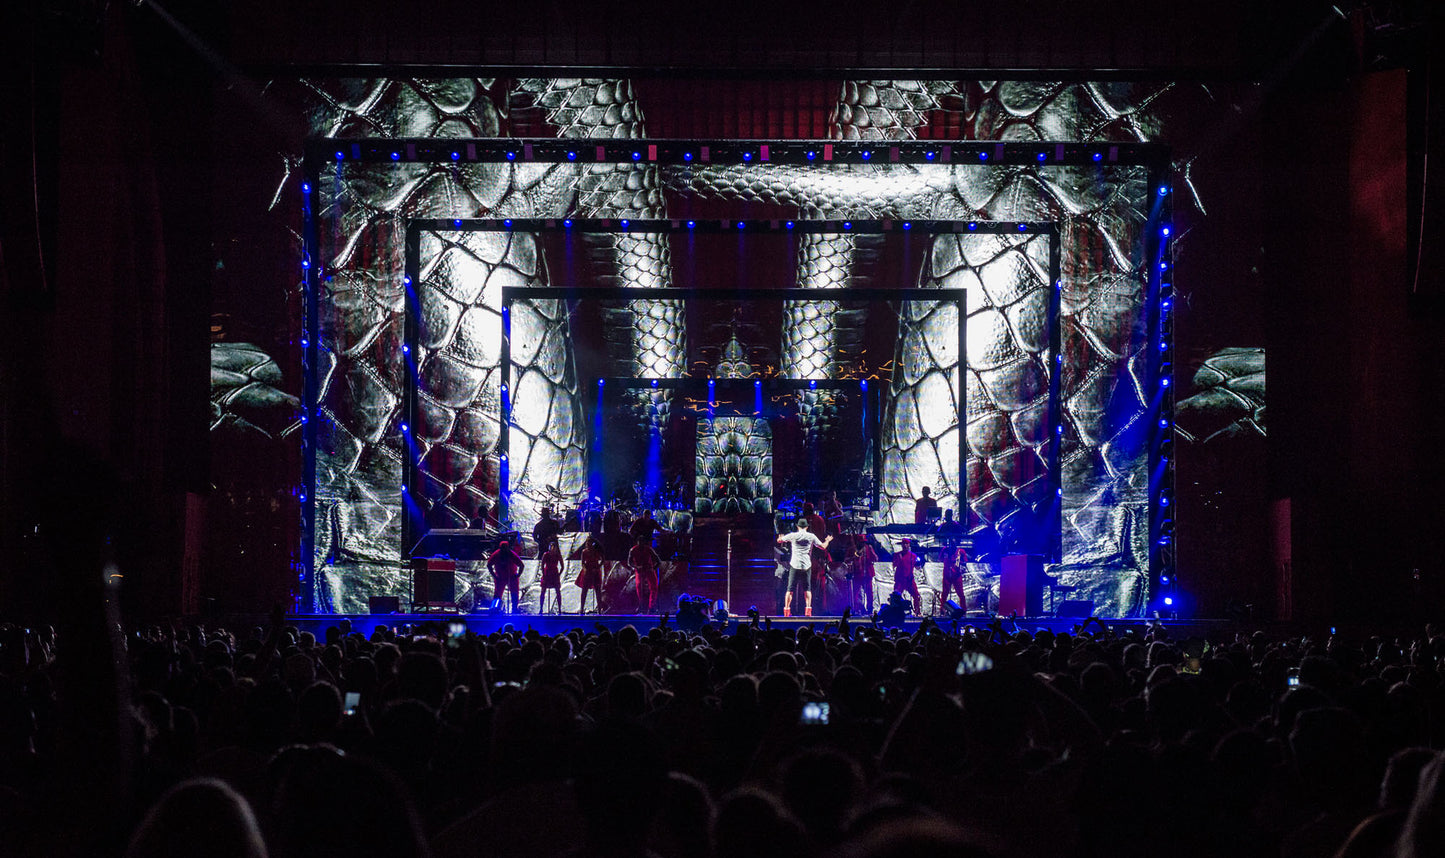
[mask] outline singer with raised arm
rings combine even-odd
[[[792,533],[779,535],[776,540],[778,544],[788,544],[791,549],[787,582],[787,589],[784,599],[783,616],[790,616],[795,589],[799,584],[803,584],[806,616],[812,616],[812,590],[811,592],[813,562],[812,553],[815,549],[825,550],[832,539],[831,535],[822,540],[809,529],[809,519],[801,515],[797,520],[795,529]]]

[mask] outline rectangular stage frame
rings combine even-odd
[[[405,231],[404,283],[407,287],[403,334],[406,355],[420,355],[420,305],[414,286],[420,281],[420,250],[422,233],[468,232],[585,233],[619,234],[728,233],[740,235],[835,234],[964,234],[1044,236],[1048,244],[1050,295],[1048,313],[1049,425],[1058,426],[1061,417],[1059,357],[1061,353],[1061,246],[1057,222],[1025,222],[849,220],[637,220],[561,218],[519,219],[411,219]],[[795,301],[955,303],[958,315],[957,431],[959,435],[958,489],[961,516],[968,501],[967,386],[967,290],[906,288],[780,289],[741,288],[721,289],[602,287],[507,287],[502,288],[501,386],[498,448],[499,465],[498,520],[508,515],[510,474],[507,465],[511,431],[511,305],[519,300],[680,301]],[[1051,432],[1047,457],[1047,541],[1037,552],[1057,563],[1062,552],[1062,508],[1061,435]],[[420,464],[416,455],[406,456],[402,496],[408,507],[402,518],[402,559],[417,539]],[[638,389],[682,389],[707,386],[707,378],[683,376],[675,378],[621,377],[609,380]],[[813,379],[774,377],[759,380],[775,389],[850,389],[858,386],[859,379]],[[402,404],[403,426],[416,426],[418,373],[407,372]],[[876,510],[881,476],[881,444],[874,443],[875,487],[870,501]],[[882,384],[874,387],[874,419],[881,422]]]
[[[345,163],[476,162],[529,161],[591,163],[702,164],[794,164],[816,168],[870,164],[974,164],[993,167],[1132,166],[1148,170],[1148,188],[1159,188],[1142,237],[1144,266],[1146,340],[1159,339],[1159,349],[1146,348],[1145,383],[1156,392],[1144,416],[1150,423],[1148,446],[1148,594],[1155,592],[1174,570],[1172,512],[1159,500],[1173,496],[1174,466],[1172,452],[1173,390],[1165,387],[1172,365],[1172,242],[1169,231],[1172,164],[1168,145],[1130,141],[935,141],[684,139],[577,140],[562,138],[378,138],[347,139],[320,137],[307,139],[302,162],[303,221],[302,242],[302,478],[298,496],[302,516],[298,605],[312,611],[317,605],[315,542],[318,422],[323,363],[319,316],[322,270],[319,227],[320,181],[324,165]],[[1057,321],[1060,301],[1060,237],[1057,225],[1051,225],[1050,265],[1054,288],[1049,314]],[[1050,373],[1050,418],[1059,426],[1058,360]],[[1062,554],[1062,488],[1057,496],[1054,559]],[[1056,435],[1051,444],[1051,479],[1062,479],[1056,467],[1060,441]],[[1056,339],[1049,344],[1056,357],[1063,357]],[[697,222],[703,232],[719,227]],[[960,354],[962,380],[967,356]],[[961,451],[961,464],[967,461],[967,448]],[[889,227],[906,221],[882,221]]]

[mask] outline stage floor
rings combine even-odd
[[[353,630],[369,637],[377,626],[395,627],[409,625],[414,629],[431,624],[440,624],[444,628],[457,621],[473,633],[488,634],[508,626],[520,631],[535,629],[544,634],[555,635],[579,628],[589,632],[600,626],[614,632],[630,624],[643,632],[660,624],[660,615],[654,614],[541,614],[497,615],[438,612],[427,613],[363,614],[301,614],[288,616],[288,622],[323,639],[326,629],[344,619],[350,620]],[[1216,637],[1233,625],[1228,620],[1162,620],[1172,638],[1181,639],[1196,636]],[[1056,632],[1074,630],[1082,620],[1068,617],[1035,617],[1004,621],[1006,629],[1020,628],[1031,632],[1046,629]],[[794,629],[811,625],[818,630],[837,623],[842,617],[834,616],[771,618],[773,628]],[[1104,624],[1117,632],[1146,629],[1152,620],[1141,619],[1104,619]],[[985,626],[990,618],[981,615],[965,618],[959,625]],[[915,632],[922,618],[909,618],[904,627],[906,633]],[[851,617],[850,626],[869,625],[868,617]],[[935,618],[946,630],[953,630],[953,620]],[[735,631],[739,617],[734,617],[725,631]]]

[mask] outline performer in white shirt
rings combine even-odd
[[[777,536],[778,544],[790,543],[791,551],[783,613],[784,617],[791,616],[791,606],[796,586],[801,583],[804,587],[805,615],[812,616],[811,570],[812,566],[811,552],[814,547],[826,550],[833,536],[822,539],[809,530],[807,517],[799,517],[794,532]]]

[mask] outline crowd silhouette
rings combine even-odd
[[[911,635],[849,620],[784,629],[763,620],[682,630],[665,614],[654,629],[581,627],[557,636],[511,626],[479,637],[443,622],[360,633],[342,619],[317,639],[277,614],[268,625],[241,629],[162,623],[113,634],[115,687],[89,683],[55,628],[0,628],[0,842],[16,855],[388,856],[843,856],[942,855],[995,856],[1420,856],[1445,854],[1442,756],[1445,637],[1430,627],[1417,637],[1298,638],[1229,632],[1217,640],[1178,639],[1158,624],[1121,631],[1090,620],[1070,634],[1020,628],[1003,619],[978,628],[925,621]]]

